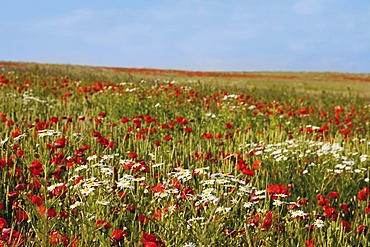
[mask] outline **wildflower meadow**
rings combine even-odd
[[[207,246],[370,246],[370,173],[369,169],[370,159],[370,97],[347,93],[307,92],[289,87],[260,88],[249,85],[243,87],[231,84],[232,78],[224,78],[222,83],[203,82],[190,76],[177,79],[153,74],[149,77],[109,70],[109,77],[98,69],[83,70],[49,69],[39,66],[23,67],[1,65],[0,73],[0,246],[175,246],[184,247]],[[283,77],[278,80],[290,80]]]

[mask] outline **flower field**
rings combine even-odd
[[[195,80],[147,79],[118,73],[113,77],[105,77],[99,74],[4,66],[0,70],[0,246],[227,246],[370,246],[370,173],[369,169],[370,159],[370,98],[347,95],[297,92],[283,88],[271,90],[234,87],[226,82],[222,85],[205,84]]]

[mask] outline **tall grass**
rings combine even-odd
[[[272,90],[236,87],[225,83],[218,85],[157,79],[150,80],[131,76],[106,76],[89,72],[71,73],[39,68],[26,70],[13,68],[2,69],[0,80],[0,111],[2,120],[0,124],[0,177],[1,181],[0,208],[1,245],[8,246],[278,246],[367,246],[369,242],[369,123],[369,103],[366,98],[323,94],[308,94],[276,87]]]

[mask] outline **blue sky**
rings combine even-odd
[[[101,1],[93,0],[33,1],[1,0],[0,26],[1,34],[0,61],[18,61],[124,67],[156,68],[213,71],[301,71],[370,72],[370,0],[263,0],[259,1],[245,0],[153,0],[142,1],[117,0]]]

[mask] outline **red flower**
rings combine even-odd
[[[345,203],[341,203],[343,204],[340,204],[341,209],[346,213],[350,212],[349,211],[348,205]]]
[[[59,243],[59,239],[62,237],[60,233],[57,231],[51,231],[50,234],[50,244],[53,245],[57,245]]]
[[[345,220],[341,220],[341,224],[344,228],[346,232],[349,232],[351,227],[349,222]]]
[[[34,160],[29,168],[29,169],[34,176],[38,176],[41,175],[41,174],[44,170],[40,161],[38,160]]]
[[[339,198],[339,193],[334,191],[329,193],[329,197],[333,199]]]
[[[51,208],[47,210],[47,216],[50,218],[54,218],[56,215],[56,211],[53,209]]]
[[[65,148],[67,140],[66,138],[61,138],[57,140],[54,142],[54,147],[57,148]]]
[[[289,192],[285,185],[281,184],[271,184],[267,187],[266,192],[273,197],[272,198],[272,199],[276,199],[279,194],[288,196],[289,194]]]
[[[271,211],[268,211],[267,210],[266,215],[262,222],[262,231],[266,231],[271,227],[272,223],[272,217],[273,215]]]
[[[129,119],[125,117],[120,120],[122,124],[123,123],[127,123],[129,120]]]
[[[170,135],[166,135],[164,138],[165,141],[169,141],[173,139],[172,138]]]
[[[129,158],[134,159],[138,157],[138,154],[135,152],[131,152],[128,154]]]
[[[234,125],[230,123],[226,123],[225,126],[227,129],[231,129],[234,128]]]
[[[95,225],[96,228],[102,228],[107,229],[111,228],[111,224],[106,220],[96,220]]]
[[[256,173],[252,170],[247,168],[245,168],[242,170],[243,174],[250,176],[254,176],[255,174]]]
[[[150,219],[145,216],[144,214],[141,214],[137,216],[138,220],[139,221],[143,223],[148,223]]]
[[[203,138],[208,139],[212,139],[213,137],[212,133],[205,133],[204,135],[203,133]]]
[[[164,216],[162,211],[163,210],[160,209],[156,210],[153,214],[153,215],[152,219],[155,220],[163,220],[163,216]]]
[[[357,228],[356,233],[357,234],[361,234],[362,233],[366,234],[366,233],[368,229],[368,227],[364,225],[361,225]]]
[[[58,118],[54,116],[50,118],[50,122],[54,123],[58,123]]]
[[[364,187],[363,189],[359,191],[358,196],[357,195],[358,200],[362,201],[366,201],[367,200],[367,196],[370,195],[369,189],[368,187]]]
[[[337,209],[333,207],[324,207],[324,209],[326,216],[327,216],[333,221],[335,221],[337,219],[338,215]]]
[[[144,232],[142,234],[142,239],[139,241],[142,242],[144,245],[144,247],[163,247],[165,246],[162,240],[156,240],[156,236],[153,234],[151,234]]]
[[[261,163],[261,161],[257,159],[258,160],[255,160],[252,164],[252,168],[256,170],[260,168],[261,166],[262,161]]]
[[[318,199],[318,205],[321,206],[328,206],[329,204],[329,200],[323,195],[320,194],[315,197]]]
[[[12,137],[15,138],[21,135],[21,133],[17,130],[13,132],[12,133]]]
[[[2,229],[8,226],[8,225],[7,221],[3,218],[0,218],[0,229]]]
[[[27,213],[23,211],[17,211],[15,216],[17,223],[21,223],[20,222],[28,220],[28,218],[29,218]]]
[[[20,193],[16,191],[12,191],[8,193],[8,195],[9,199],[13,199],[18,198],[19,194]]]
[[[117,229],[112,232],[111,237],[114,242],[122,241],[124,238],[129,236],[127,232],[125,230]]]
[[[315,245],[314,246],[314,241],[315,241],[313,237],[312,239],[308,241],[304,241],[304,244],[308,247],[314,247]]]

